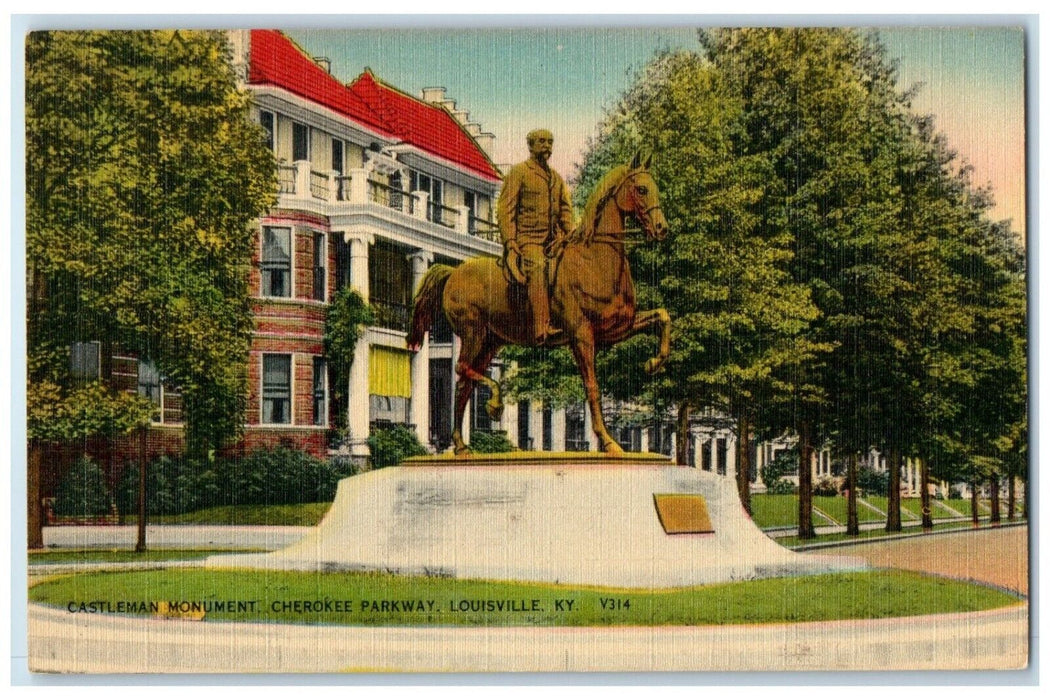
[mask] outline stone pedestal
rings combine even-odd
[[[534,453],[524,458],[484,455],[471,459],[434,457],[345,479],[340,484],[333,507],[313,533],[296,545],[268,554],[210,556],[207,566],[310,570],[375,570],[405,574],[625,587],[664,588],[778,576],[861,569],[865,566],[857,559],[794,553],[774,543],[751,522],[740,504],[733,480],[698,470],[672,466],[656,456],[615,461],[599,453],[573,453],[556,456]],[[669,511],[657,512],[657,498],[675,494],[692,496],[679,502],[706,511],[707,532],[669,533],[665,527],[672,518]],[[685,513],[686,530],[698,513]]]

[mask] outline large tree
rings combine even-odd
[[[166,379],[182,389],[188,447],[201,454],[236,436],[243,422],[247,354],[252,326],[248,287],[254,237],[252,222],[272,205],[276,191],[274,162],[260,128],[250,122],[248,94],[238,88],[228,44],[221,32],[177,31],[33,32],[26,43],[26,159],[29,392],[32,400],[44,386],[58,388],[41,394],[42,401],[69,402],[78,386],[70,370],[70,348],[74,343],[99,342],[102,382],[109,380],[112,353],[118,349],[152,362]]]

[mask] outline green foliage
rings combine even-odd
[[[304,452],[284,447],[260,449],[242,458],[220,458],[213,461],[189,457],[166,455],[155,460],[147,466],[147,511],[149,515],[169,515],[187,513],[215,507],[249,505],[268,506],[332,501],[338,481],[346,475],[339,465],[319,460]],[[118,506],[123,514],[137,514],[139,482],[138,465],[130,465],[125,470],[118,489]]]
[[[880,471],[874,470],[866,466],[859,467],[857,478],[857,486],[860,491],[865,494],[884,496],[888,496],[889,486],[889,476],[888,471]]]
[[[364,327],[374,322],[374,310],[366,303],[358,292],[349,287],[344,287],[335,293],[326,309],[324,333],[325,354],[328,359],[331,393],[338,428],[346,421],[350,369],[353,362],[355,348]]]
[[[103,472],[97,464],[88,458],[79,458],[59,483],[55,498],[54,509],[55,515],[85,518],[110,514],[111,500]]]
[[[166,378],[181,389],[190,450],[201,454],[238,434],[243,424],[247,355],[252,327],[248,283],[255,233],[251,224],[275,202],[276,179],[273,155],[265,145],[261,128],[249,122],[249,97],[238,89],[224,33],[198,31],[73,31],[31,33],[26,41],[26,123],[28,324],[29,385],[49,381],[70,392],[68,348],[75,341],[100,340],[104,358],[117,348],[152,360]]]
[[[339,476],[330,464],[301,451],[285,447],[256,450],[244,458],[223,460],[219,462],[218,471],[221,500],[215,505],[242,505],[246,504],[269,505],[331,501],[334,497]]]
[[[214,465],[205,460],[172,455],[163,455],[149,464],[146,471],[147,515],[157,515],[183,513],[203,508],[221,501],[223,497],[222,490],[225,484],[221,484]],[[138,464],[130,464],[124,470],[117,488],[116,498],[119,511],[125,515],[138,514],[139,482]]]
[[[784,479],[784,475],[796,472],[798,465],[798,453],[796,449],[789,449],[781,452],[772,460],[763,465],[760,471],[762,480],[767,488],[767,493],[774,495],[783,495],[795,493],[797,488],[792,482]]]
[[[371,454],[371,463],[373,469],[399,465],[405,458],[427,454],[426,450],[412,430],[402,425],[395,425],[391,427],[375,429],[368,438],[368,444]]]
[[[128,433],[149,425],[154,408],[148,399],[134,394],[113,391],[97,381],[67,390],[51,381],[41,381],[29,384],[27,399],[27,426],[29,439],[49,441],[78,440],[97,435],[111,437]]]
[[[563,348],[531,348],[506,345],[501,351],[501,359],[512,367],[503,380],[503,386],[507,399],[512,402],[527,400],[556,408],[561,408],[581,402],[586,398],[576,365],[569,351]]]
[[[504,432],[495,432],[475,430],[471,432],[469,446],[472,452],[479,454],[506,453],[518,450],[509,439]]]

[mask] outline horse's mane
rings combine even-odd
[[[589,198],[585,206],[573,240],[589,244],[596,232],[598,216],[603,205],[614,192],[616,187],[624,178],[629,168],[625,164],[612,169],[601,179]]]

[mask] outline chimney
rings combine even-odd
[[[313,61],[318,65],[324,69],[328,74],[331,74],[331,60],[327,57],[319,56],[321,57],[313,57]]]
[[[481,133],[481,124],[477,122],[468,122],[464,124],[464,127],[469,134],[476,137]]]
[[[469,118],[469,111],[463,110],[453,110],[453,115],[459,123],[464,125],[468,122]]]
[[[474,136],[475,140],[480,147],[491,157],[495,142],[495,134],[488,132],[481,132]]]
[[[446,87],[424,87],[421,92],[421,98],[424,102],[433,103],[442,103],[445,99]]]

